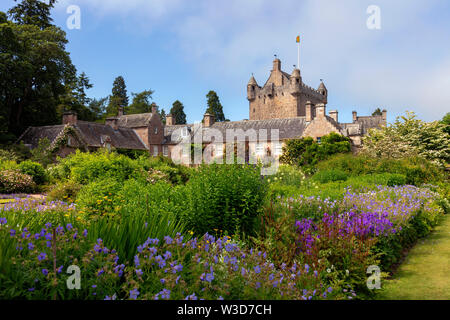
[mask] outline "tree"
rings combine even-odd
[[[372,116],[381,116],[383,114],[381,109],[379,108],[377,108],[372,114]]]
[[[159,115],[163,124],[165,125],[166,123],[166,113],[164,109],[161,109],[161,113],[160,111]]]
[[[54,6],[57,0],[49,0],[45,2],[41,0],[23,0],[18,4],[12,8],[8,11],[9,16],[19,25],[34,25],[38,27],[43,30],[44,29],[50,27],[53,20],[50,15],[50,11]]]
[[[329,156],[340,153],[347,153],[351,151],[351,146],[350,141],[348,138],[333,132],[327,135],[326,135],[321,138],[321,143],[316,142],[313,138],[309,137],[288,140],[283,148],[283,153],[280,158],[280,162],[288,164],[295,164],[300,166],[309,167],[316,165],[318,161],[326,160]]]
[[[448,134],[450,135],[450,112],[446,114],[441,121],[441,122],[444,126],[444,131]]]
[[[109,100],[109,104],[107,108],[107,116],[113,116],[117,115],[119,107],[121,107],[125,110],[128,106],[129,101],[128,99],[125,81],[122,76],[118,76],[113,83],[112,94]]]
[[[172,109],[171,107],[170,113],[173,117],[175,119],[175,123],[178,124],[186,124],[186,115],[184,111],[184,107],[182,103],[180,101],[176,100],[173,104]]]
[[[14,19],[20,19],[20,24],[5,20],[5,16],[1,13],[0,18],[4,23],[0,24],[0,115],[0,119],[7,128],[2,130],[15,135],[19,135],[30,125],[36,126],[60,123],[57,110],[68,90],[68,86],[72,86],[77,80],[76,69],[72,63],[69,53],[65,49],[67,41],[65,32],[54,26],[49,26],[44,29],[36,25],[21,24],[27,19],[24,13],[17,13]]]
[[[221,104],[218,96],[216,92],[214,91],[209,91],[209,92],[206,96],[208,100],[207,101],[208,109],[207,107],[206,113],[208,113],[214,115],[215,119],[215,121],[220,122],[221,122],[225,121],[225,117],[223,112],[223,108]]]
[[[132,93],[133,99],[132,103],[128,108],[128,113],[130,114],[134,114],[151,112],[151,105],[150,101],[152,98],[152,94],[155,92],[151,90],[146,90],[139,93]]]
[[[442,166],[450,161],[450,137],[445,131],[445,125],[438,121],[428,123],[417,119],[413,112],[407,112],[405,116],[397,117],[395,123],[386,127],[379,129],[372,129],[363,139],[363,146],[361,153],[371,157],[384,158],[403,158],[411,156],[419,156]]]

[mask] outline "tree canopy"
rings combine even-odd
[[[151,112],[151,104],[152,94],[155,92],[151,90],[146,90],[139,93],[132,93],[133,99],[131,104],[129,105],[128,110],[128,114],[134,114]]]
[[[107,109],[107,116],[116,116],[120,107],[124,108],[124,111],[128,111],[127,107],[129,103],[125,81],[122,76],[119,76],[114,79],[112,90],[112,94],[109,99],[109,103]]]
[[[186,115],[184,111],[184,107],[182,103],[180,101],[176,100],[173,104],[172,109],[171,107],[170,113],[173,117],[175,120],[176,124],[186,124]]]
[[[214,115],[215,119],[215,121],[220,122],[222,122],[226,120],[223,112],[223,107],[220,102],[219,98],[216,92],[214,91],[209,91],[207,95],[206,94],[207,100],[207,104],[208,106],[206,112],[207,113]]]

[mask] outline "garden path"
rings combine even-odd
[[[432,233],[427,238],[420,240],[411,250],[402,264],[397,271],[392,280],[386,280],[380,293],[378,299],[401,300],[450,300],[450,214],[443,217],[441,222]]]

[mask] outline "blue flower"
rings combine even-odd
[[[255,273],[259,274],[261,271],[260,267],[258,266],[254,267],[254,269]]]
[[[0,225],[6,225],[7,223],[7,219],[5,218],[0,218]]]
[[[137,289],[134,289],[130,291],[130,298],[134,300],[136,300],[140,293]]]
[[[136,274],[136,275],[141,276],[143,273],[141,269],[137,269],[135,270]]]
[[[87,229],[84,229],[83,233],[81,234],[85,237],[86,237],[88,232]]]
[[[72,224],[68,223],[66,226],[67,229],[70,230],[73,228]]]
[[[16,235],[16,231],[13,229],[11,229],[10,232],[10,236],[12,237]]]
[[[63,266],[62,264],[58,269],[57,267],[57,273],[60,274],[62,272]]]
[[[46,269],[42,269],[42,272],[44,276],[47,276],[48,274],[48,270]]]
[[[46,259],[47,257],[46,253],[40,253],[38,256],[38,260],[41,261]]]
[[[28,248],[29,250],[33,250],[34,248],[34,247],[33,243],[29,242],[31,243],[28,243]]]

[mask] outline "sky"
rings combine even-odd
[[[322,78],[328,90],[327,110],[338,109],[340,122],[351,122],[353,109],[360,115],[370,115],[376,108],[387,109],[389,123],[409,110],[414,112],[425,121],[440,120],[450,109],[450,1],[444,0],[277,0],[80,0],[60,0],[52,12],[53,22],[65,31],[69,41],[67,48],[79,73],[85,72],[94,86],[88,93],[90,97],[101,98],[109,95],[115,78],[120,75],[124,76],[129,94],[149,89],[154,90],[153,101],[168,112],[176,99],[184,104],[188,122],[200,121],[206,109],[206,95],[210,89],[218,93],[227,118],[233,121],[248,118],[247,83],[253,72],[259,85],[263,85],[269,76],[275,53],[281,61],[283,70],[290,73],[297,62],[296,36],[301,35],[300,67],[303,80],[307,85],[317,88]],[[80,10],[80,29],[72,29],[68,27],[73,11],[67,12],[70,5],[76,5]],[[367,12],[370,5],[379,7],[379,28],[369,28],[367,22],[373,22],[373,11]],[[0,11],[6,11],[16,3],[12,0],[0,0]]]

